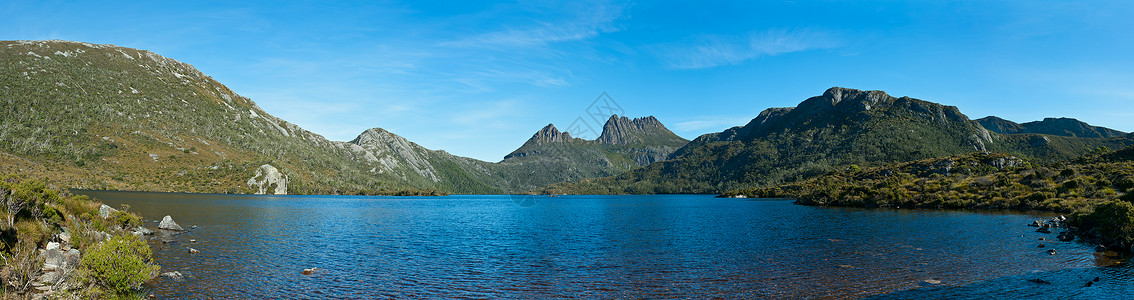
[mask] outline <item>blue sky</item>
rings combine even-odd
[[[743,124],[768,107],[790,107],[833,86],[875,90],[957,106],[971,118],[995,115],[1019,122],[1064,116],[1124,131],[1134,130],[1134,7],[1134,1],[1023,1],[644,1],[640,2],[582,1],[465,2],[459,1],[246,1],[6,1],[1,4],[0,39],[65,39],[146,49],[188,63],[258,103],[266,111],[333,140],[348,141],[367,128],[383,127],[429,148],[496,162],[549,122],[564,130],[604,91],[632,117],[653,115],[685,139]]]

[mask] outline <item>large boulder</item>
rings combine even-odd
[[[99,209],[99,213],[100,217],[104,218],[104,219],[109,217],[112,213],[117,211],[117,210],[105,204],[102,204]]]
[[[78,267],[80,263],[81,259],[81,254],[80,250],[76,249],[71,249],[63,253],[63,262],[62,266],[64,270],[70,270]]]
[[[158,228],[159,226],[160,229],[180,231],[185,230],[175,222],[174,221],[171,216],[167,215],[160,221]]]
[[[49,243],[47,249],[43,252],[44,258],[44,270],[56,270],[62,267],[64,263],[64,256],[58,243]]]
[[[264,164],[257,169],[254,176],[247,181],[247,184],[251,189],[256,190],[256,194],[266,194],[270,191],[272,194],[281,195],[287,195],[287,184],[288,178],[276,168],[269,164]],[[274,185],[274,189],[270,189]]]

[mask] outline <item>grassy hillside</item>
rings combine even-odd
[[[74,188],[160,191],[248,193],[254,191],[247,182],[263,164],[273,165],[287,181],[288,193],[372,194],[512,193],[525,191],[559,181],[610,175],[660,159],[686,142],[662,127],[669,139],[637,138],[635,142],[611,145],[594,142],[553,146],[563,151],[491,163],[427,149],[382,129],[370,129],[351,142],[331,141],[266,113],[251,100],[239,95],[189,65],[144,50],[66,41],[0,41],[0,112],[7,116],[0,120],[0,171],[16,172],[49,179]],[[638,137],[629,119],[616,138]]]

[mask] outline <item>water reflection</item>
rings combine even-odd
[[[1046,247],[1059,249],[1059,255],[1048,255],[1036,246],[1044,236],[1023,225],[1048,215],[892,210],[835,209],[797,206],[785,201],[753,201],[684,195],[543,197],[518,205],[510,196],[393,197],[245,196],[88,192],[114,206],[124,202],[151,220],[169,214],[185,227],[198,224],[199,228],[166,238],[177,242],[166,244],[158,238],[150,241],[163,270],[190,274],[191,279],[181,283],[160,279],[148,285],[155,295],[174,298],[349,298],[450,296],[469,297],[519,297],[646,298],[708,296],[759,298],[789,298],[893,296],[928,294],[931,298],[1020,289],[1019,284],[997,289],[996,284],[1020,283],[1013,278],[1039,273],[1058,274],[1064,270],[1101,270],[1095,264],[1125,260],[1096,254],[1089,245],[1044,240]],[[1130,283],[1131,274],[1098,271],[1113,276],[1112,283]],[[319,267],[313,275],[301,275],[301,269]],[[200,249],[202,253],[188,254],[185,247]]]

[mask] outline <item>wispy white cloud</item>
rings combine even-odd
[[[468,38],[444,42],[440,45],[447,46],[495,48],[500,47],[523,47],[544,46],[551,43],[586,40],[597,36],[601,34],[618,31],[615,21],[623,16],[626,5],[619,3],[605,2],[587,3],[569,11],[569,16],[558,21],[541,21],[477,34]]]
[[[672,127],[675,132],[684,133],[701,134],[711,132],[718,131],[736,126],[742,126],[748,123],[753,118],[750,116],[698,116],[674,123]]]
[[[737,65],[759,57],[772,56],[795,52],[836,47],[839,43],[833,35],[824,32],[809,30],[791,30],[775,29],[738,36],[705,35],[689,39],[685,41],[655,46],[655,52],[668,67],[678,69],[699,69],[730,65]]]

